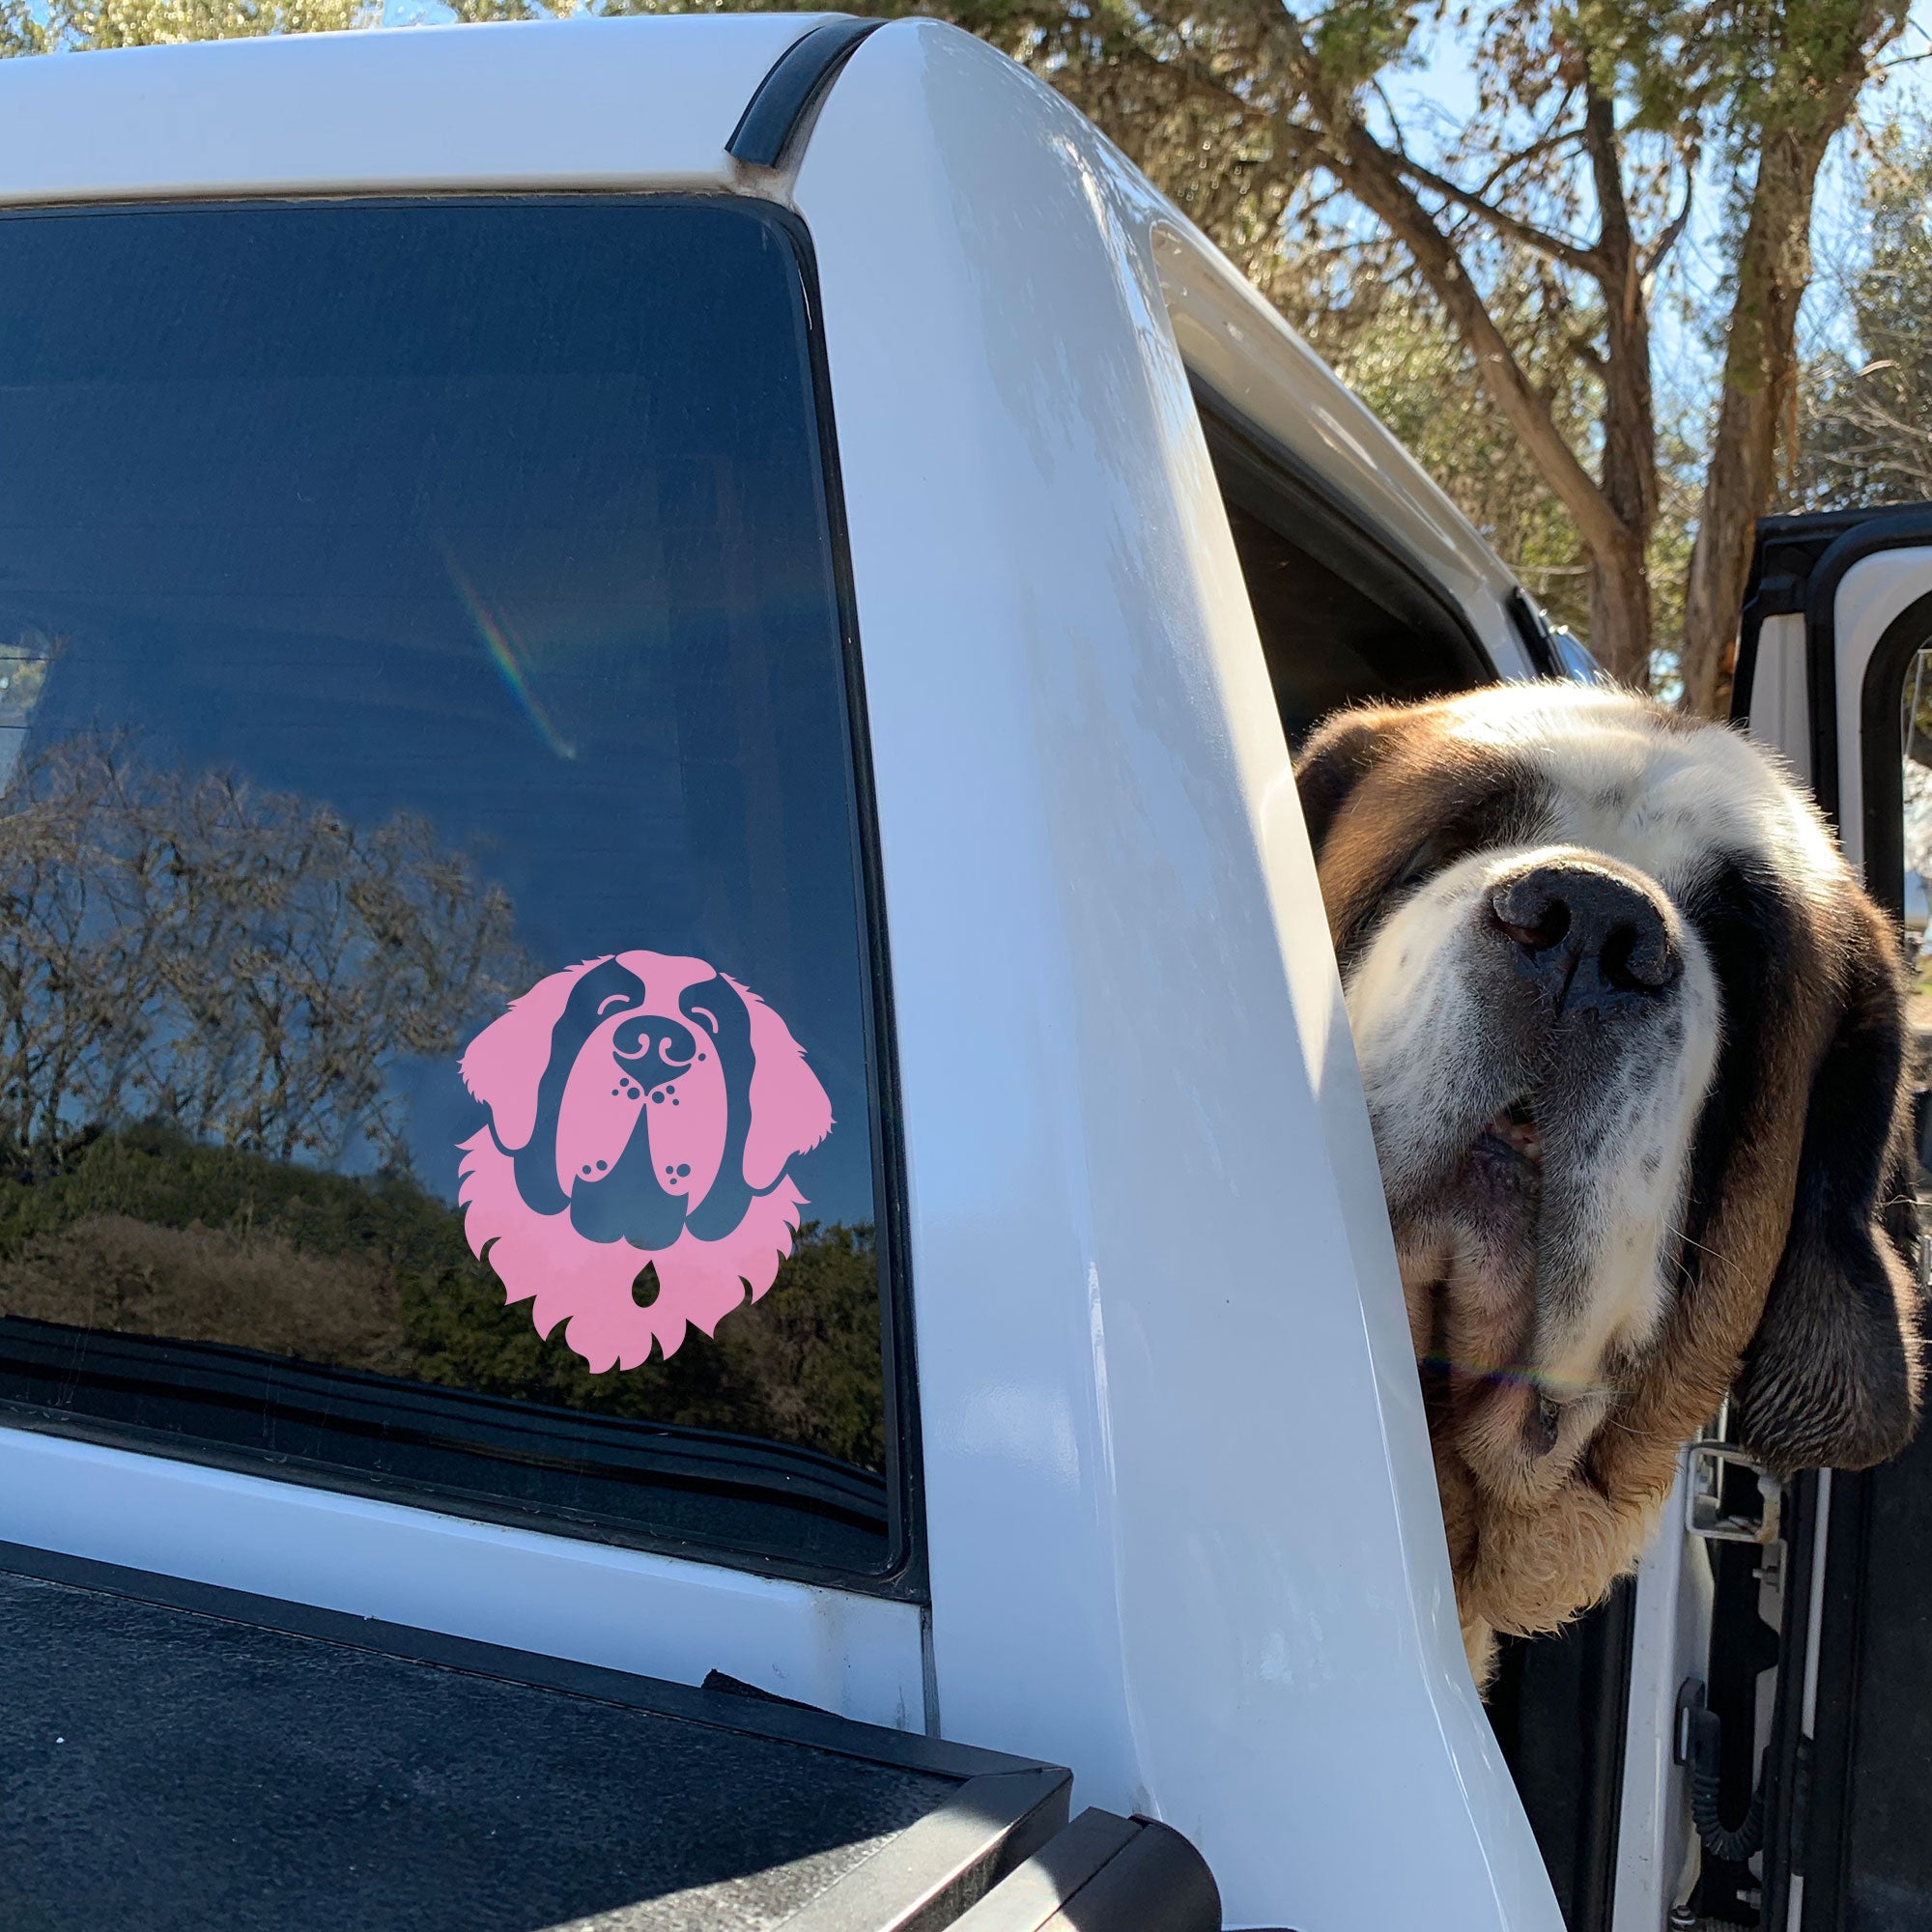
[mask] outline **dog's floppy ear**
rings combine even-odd
[[[1333,713],[1317,726],[1294,760],[1295,782],[1311,843],[1318,860],[1338,813],[1360,781],[1374,766],[1386,747],[1394,715],[1385,708],[1354,707]]]
[[[1861,904],[1844,1008],[1812,1087],[1787,1242],[1739,1383],[1740,1440],[1769,1468],[1781,1474],[1811,1466],[1858,1469],[1881,1462],[1906,1445],[1916,1422],[1921,1375],[1917,1208],[1902,993],[1891,944],[1875,911]]]

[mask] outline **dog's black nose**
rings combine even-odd
[[[1662,905],[1637,884],[1605,868],[1578,860],[1541,864],[1492,889],[1490,913],[1494,928],[1517,951],[1520,965],[1558,1010],[1601,1010],[1638,995],[1661,993],[1678,980],[1683,964],[1667,930]]]

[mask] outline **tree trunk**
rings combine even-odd
[[[1850,118],[1876,53],[1899,32],[1903,15],[1874,8],[1846,15],[1832,46],[1819,50],[1803,112],[1764,130],[1747,227],[1740,251],[1718,421],[1689,572],[1681,667],[1684,709],[1705,716],[1727,714],[1741,606],[1749,566],[1755,523],[1774,503],[1778,431],[1788,412],[1797,378],[1796,322],[1811,269],[1809,241],[1817,176],[1830,142]]]
[[[1684,708],[1708,717],[1727,708],[1740,610],[1748,571],[1755,523],[1770,508],[1775,493],[1778,429],[1786,415],[1798,374],[1795,334],[1798,308],[1811,270],[1808,242],[1816,177],[1829,137],[1773,134],[1763,149],[1739,265],[1737,291],[1727,342],[1721,399],[1689,573],[1681,668]]]
[[[1649,669],[1653,641],[1649,586],[1640,546],[1632,540],[1618,555],[1603,556],[1592,551],[1589,555],[1590,652],[1606,672],[1618,682],[1639,691],[1649,691]]]
[[[1600,214],[1597,274],[1605,298],[1605,352],[1600,373],[1605,396],[1602,420],[1601,489],[1615,518],[1611,538],[1589,540],[1590,648],[1600,664],[1619,682],[1648,693],[1653,644],[1647,553],[1657,512],[1658,487],[1649,321],[1638,248],[1631,226],[1612,102],[1590,87],[1585,112],[1585,140]]]

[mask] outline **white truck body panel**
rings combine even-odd
[[[727,15],[410,31],[66,57],[0,65],[0,202],[581,187],[765,192],[797,206],[818,257],[875,765],[905,1133],[932,1603],[923,1708],[918,1609],[37,1436],[0,1432],[0,1537],[676,1678],[715,1665],[788,1695],[1072,1766],[1085,1802],[1163,1817],[1203,1847],[1234,1925],[1556,1929],[1550,1886],[1465,1670],[1400,1288],[1341,993],[1281,729],[1182,356],[1436,580],[1507,675],[1527,672],[1501,565],[1394,442],[1077,113],[1011,64],[950,28],[898,21],[866,41],[824,103],[796,182],[739,169],[724,147],[757,81],[813,16]]]
[[[876,767],[908,1155],[939,1715],[947,1731],[1062,1754],[1095,1802],[1158,1814],[1203,1846],[1233,1924],[1556,1926],[1548,1881],[1463,1663],[1420,1398],[1366,1112],[1283,734],[1156,269],[1153,230],[1176,217],[1070,107],[972,39],[944,27],[902,24],[865,43],[822,109],[796,188],[819,258]],[[1378,1820],[1402,1834],[1400,1858],[1374,1849]],[[1018,326],[1052,301],[1052,328]]]
[[[0,205],[233,195],[638,187],[717,190],[734,176],[724,146],[755,86],[785,48],[823,15],[748,14],[725,25],[704,15],[663,17],[639,32],[596,21],[422,28],[167,45],[10,62],[0,80]]]

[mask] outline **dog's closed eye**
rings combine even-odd
[[[1452,838],[1447,832],[1435,832],[1410,849],[1390,883],[1390,892],[1405,893],[1413,890],[1441,868],[1454,854]]]

